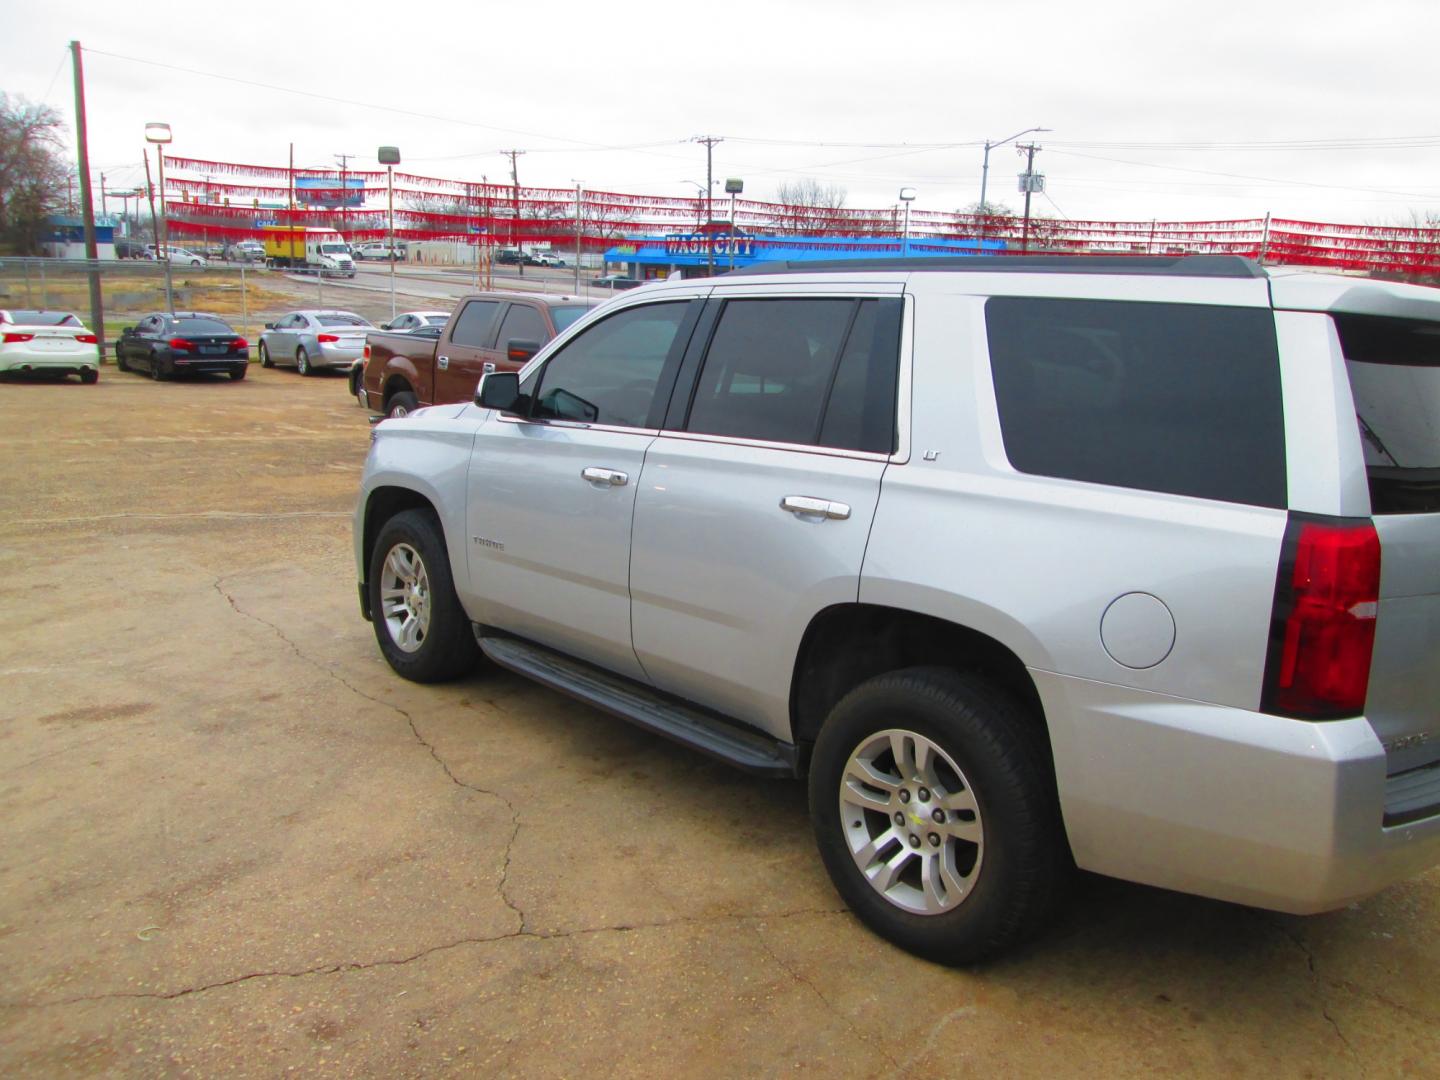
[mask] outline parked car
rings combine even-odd
[[[391,668],[416,682],[456,677],[484,658],[757,774],[808,775],[809,809],[821,857],[839,894],[863,922],[902,947],[950,963],[992,956],[1045,924],[1070,867],[1293,914],[1337,909],[1440,861],[1440,290],[1263,269],[1237,257],[1185,258],[969,258],[868,262],[660,284],[610,302],[515,371],[486,374],[474,405],[421,411],[375,428],[353,526],[361,607]]]
[[[173,265],[187,265],[193,267],[204,267],[208,265],[208,260],[202,255],[179,246],[171,244],[166,247],[166,257]],[[158,258],[158,250],[155,244],[147,244],[145,250],[143,258],[154,260]]]
[[[541,266],[562,268],[567,266],[566,260],[555,254],[547,251],[531,253],[531,260],[533,265]]]
[[[462,297],[440,334],[433,339],[418,332],[373,332],[367,336],[361,368],[361,384],[356,389],[362,405],[390,416],[401,416],[423,405],[469,401],[482,374],[490,370],[516,370],[554,336],[591,310],[596,301],[556,295],[491,292]]]
[[[451,311],[412,311],[402,313],[394,317],[390,322],[381,324],[380,330],[399,332],[409,332],[428,326],[442,326],[450,319]]]
[[[496,251],[494,261],[497,263],[507,265],[521,265],[525,260],[525,255],[519,248],[501,248]]]
[[[136,259],[150,257],[146,253],[148,245],[142,242],[129,239],[115,239],[114,248],[117,259]]]
[[[590,279],[589,284],[591,288],[616,291],[634,289],[646,283],[644,281],[619,274],[611,274]]]
[[[224,249],[224,259],[233,262],[245,262],[250,263],[263,261],[265,257],[264,245],[254,240],[239,240],[226,245]]]
[[[147,372],[156,381],[187,375],[225,373],[234,381],[245,379],[249,361],[249,343],[218,315],[199,312],[155,313],[144,316],[133,326],[125,327],[115,345],[117,368],[121,371]]]
[[[354,246],[353,253],[355,260],[391,261],[392,255],[392,247],[387,241],[361,243]],[[393,256],[396,261],[405,261],[408,254],[408,245],[402,241],[397,241],[393,248]]]
[[[0,374],[28,374],[77,375],[83,383],[93,384],[98,381],[100,349],[96,335],[86,328],[78,316],[67,311],[18,310],[0,310]]]
[[[352,312],[331,310],[302,310],[289,313],[272,323],[266,323],[257,349],[263,367],[294,365],[301,375],[311,375],[321,369],[348,368],[361,357],[367,332],[375,328],[368,320]]]

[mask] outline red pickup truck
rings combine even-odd
[[[532,294],[489,292],[463,296],[437,337],[418,332],[373,331],[367,335],[357,396],[365,407],[390,417],[401,416],[424,405],[470,401],[480,378],[486,371],[517,371],[542,346],[599,302],[569,297]]]

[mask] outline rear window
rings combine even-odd
[[[180,318],[175,321],[172,327],[173,331],[180,334],[234,334],[233,329],[221,320],[205,318]]]
[[[440,314],[436,315],[428,315],[423,317],[424,323],[428,326],[444,326],[449,319],[449,315]]]
[[[372,325],[366,320],[356,315],[320,315],[315,318],[322,326],[331,327],[369,327]]]
[[[1360,428],[1373,510],[1376,514],[1440,512],[1440,322],[1339,314],[1333,316],[1342,346]]]
[[[557,333],[567,328],[591,308],[585,305],[558,305],[550,307],[551,314]]]
[[[1024,473],[1280,509],[1286,506],[1286,471],[1281,388],[1273,315],[1268,309],[1115,301],[996,297],[986,303],[987,334],[1004,445],[1011,464]]]
[[[76,315],[65,312],[22,310],[16,310],[9,313],[10,321],[17,325],[30,326],[83,326],[82,322]]]

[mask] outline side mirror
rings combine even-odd
[[[381,323],[379,329],[387,331],[391,329],[391,323]]]
[[[264,325],[265,329],[269,330],[273,330],[276,328],[276,324],[273,322],[266,322]]]
[[[506,348],[507,360],[513,363],[525,363],[539,351],[541,345],[537,342],[517,339],[511,339],[507,344]]]
[[[121,332],[122,336],[132,336],[135,332],[135,326],[128,326],[123,328]]]
[[[498,410],[503,412],[513,410],[520,397],[518,372],[491,372],[481,376],[475,396],[475,404],[483,408]]]

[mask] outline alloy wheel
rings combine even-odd
[[[940,914],[954,909],[971,894],[983,866],[984,830],[978,802],[965,775],[941,746],[924,735],[904,729],[885,729],[868,736],[848,757],[838,798],[846,844],[857,867],[873,889],[895,906],[918,915]]]
[[[414,653],[421,648],[429,631],[431,615],[429,579],[424,563],[416,549],[407,543],[397,543],[388,552],[381,572],[380,591],[383,619],[393,642],[405,653]]]

